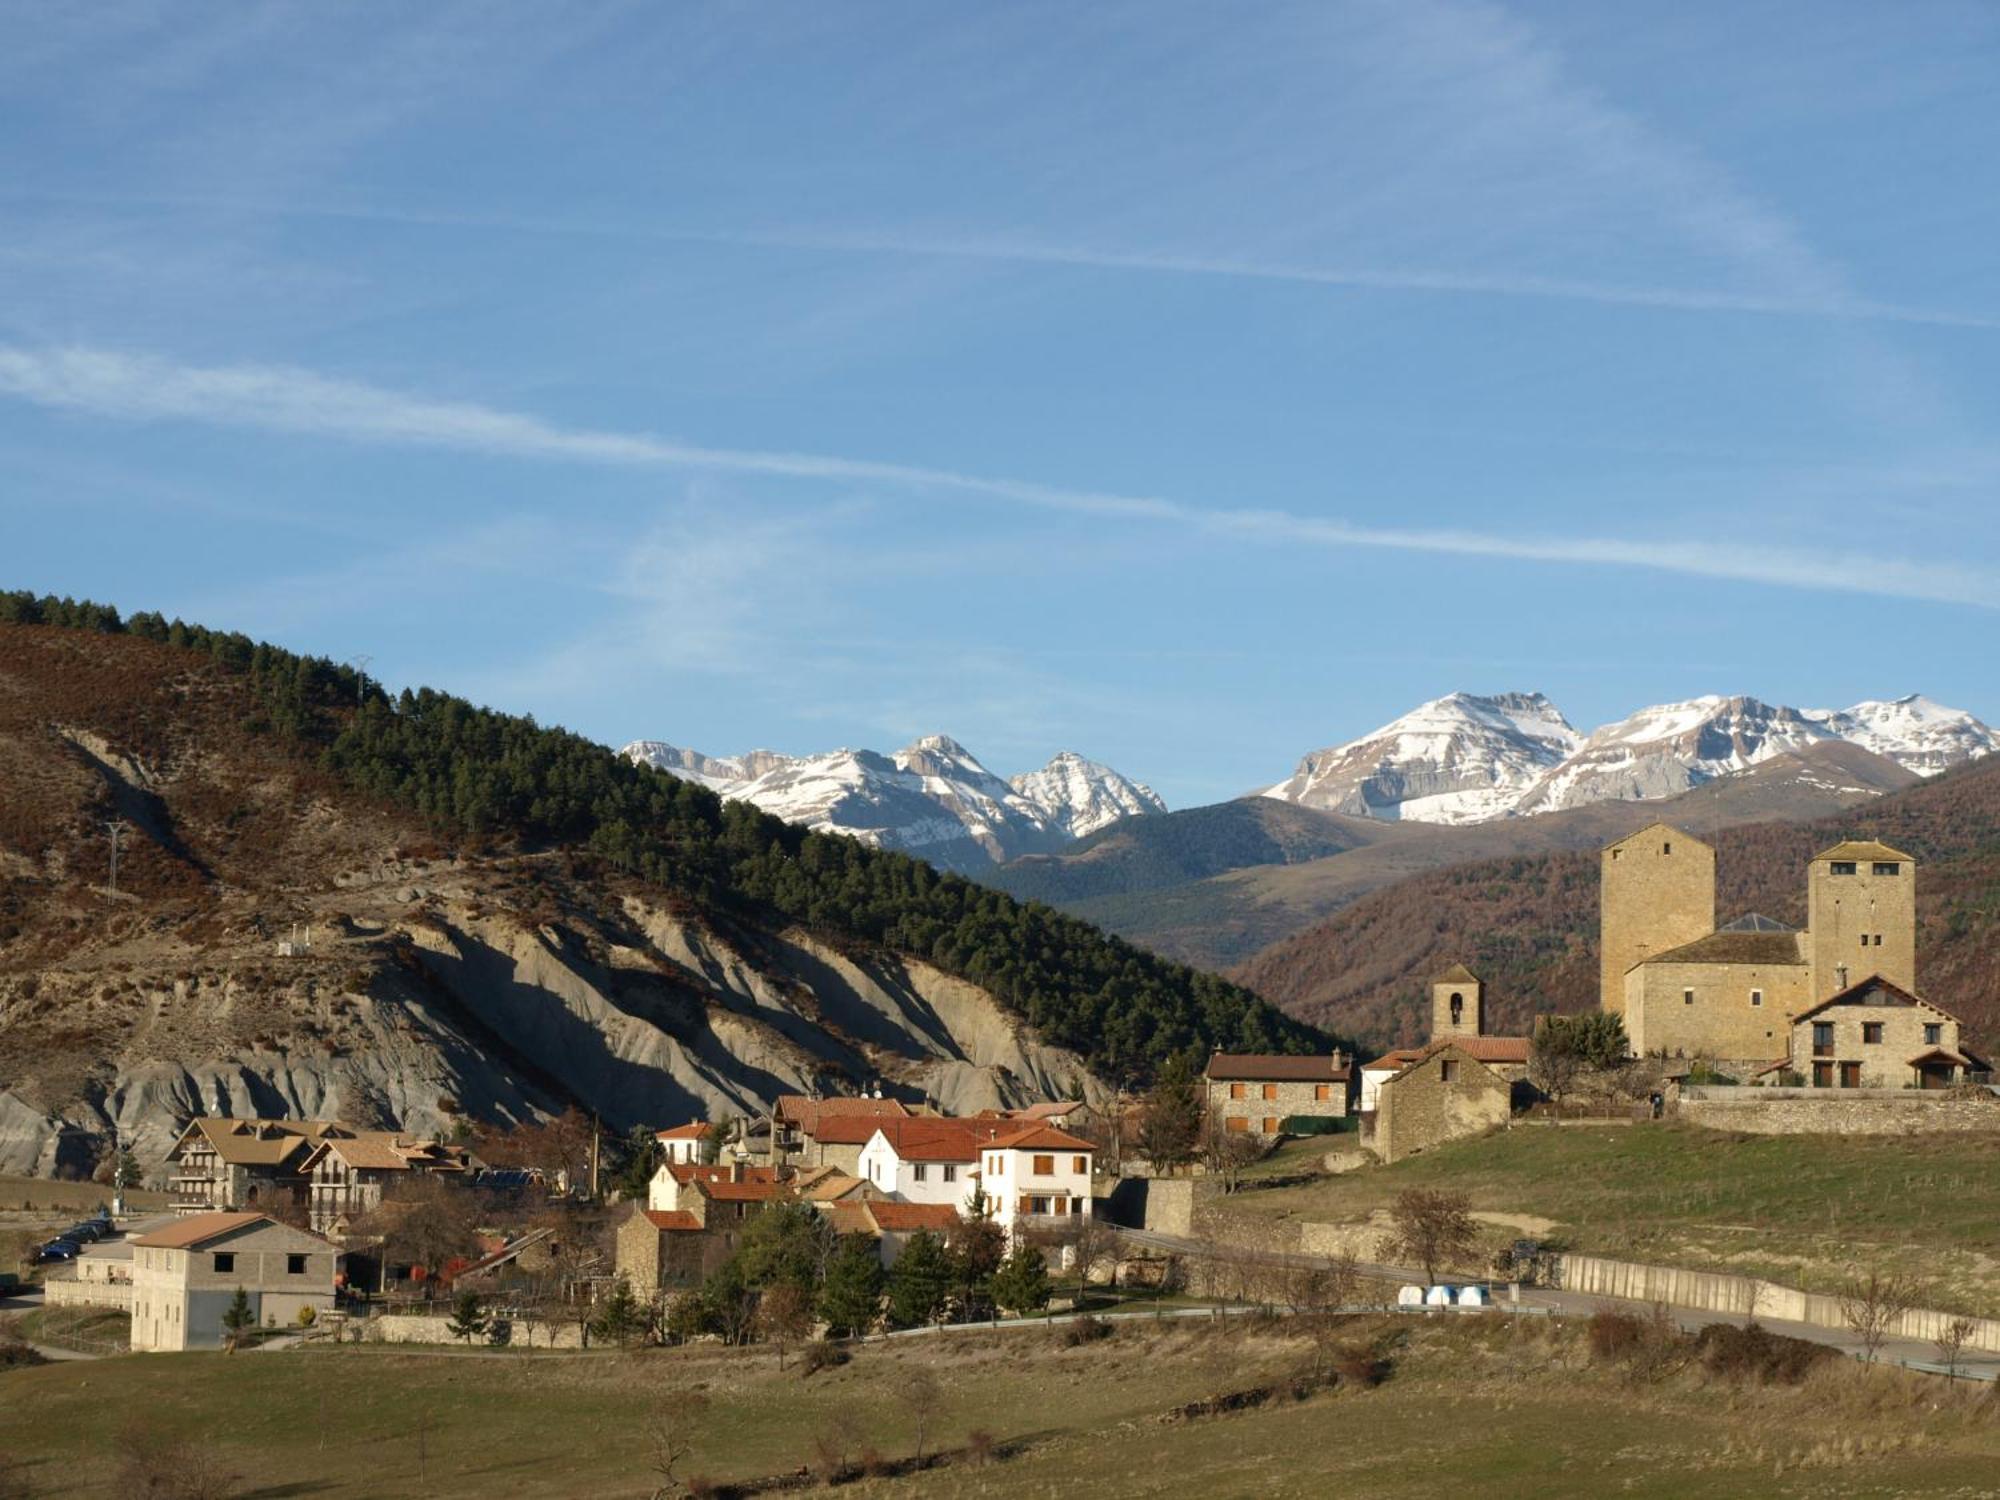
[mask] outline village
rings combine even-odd
[[[1953,1015],[1918,991],[1912,857],[1878,843],[1838,843],[1808,864],[1809,927],[1797,933],[1753,914],[1716,924],[1714,850],[1679,830],[1655,824],[1602,850],[1603,1005],[1594,1014],[1540,1018],[1530,1035],[1494,1035],[1485,985],[1465,964],[1435,976],[1426,1042],[1360,1062],[1349,1055],[1214,1055],[1170,1067],[1145,1093],[1128,1098],[1057,1100],[954,1118],[878,1085],[847,1096],[782,1095],[762,1117],[684,1121],[613,1140],[583,1116],[432,1141],[325,1120],[192,1118],[157,1168],[122,1160],[107,1211],[25,1248],[41,1336],[59,1340],[65,1319],[117,1317],[133,1354],[353,1342],[583,1350],[673,1344],[806,1346],[892,1331],[1223,1304],[1303,1306],[1299,1278],[1332,1277],[1337,1302],[1361,1306],[1514,1310],[1574,1292],[1722,1314],[1742,1311],[1745,1279],[1546,1253],[1531,1237],[1482,1252],[1502,1214],[1474,1222],[1464,1193],[1405,1191],[1371,1236],[1309,1223],[1261,1240],[1240,1212],[1257,1184],[1360,1180],[1459,1141],[1581,1120],[1809,1136],[1994,1132],[2000,1103]],[[1950,1326],[1971,1371],[2000,1362],[2000,1323],[1927,1311],[1904,1289],[1867,1311],[1875,1339],[1937,1342]],[[1850,1335],[1859,1316],[1850,1299],[1769,1286],[1750,1305]]]

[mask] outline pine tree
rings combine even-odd
[[[951,1294],[956,1275],[951,1256],[940,1239],[928,1231],[919,1231],[911,1237],[889,1272],[889,1317],[894,1326],[907,1327],[930,1323],[940,1317]]]
[[[1202,1134],[1203,1110],[1200,1085],[1186,1056],[1178,1052],[1166,1060],[1144,1102],[1140,1122],[1140,1147],[1156,1171],[1170,1172],[1194,1159]]]
[[[1051,1293],[1045,1257],[1038,1248],[1022,1242],[1009,1254],[992,1277],[990,1284],[991,1293],[999,1306],[1021,1317],[1047,1308]]]
[[[876,1244],[864,1236],[845,1236],[829,1262],[818,1300],[818,1312],[834,1334],[854,1337],[869,1332],[880,1313],[886,1280]]]
[[[646,1311],[624,1276],[620,1276],[591,1324],[591,1334],[600,1339],[622,1344],[635,1341],[645,1333],[648,1323]]]
[[[453,1336],[469,1344],[473,1338],[484,1335],[488,1331],[489,1322],[481,1310],[481,1300],[475,1292],[468,1290],[460,1293],[455,1300],[453,1313],[447,1329]]]
[[[232,1350],[236,1348],[247,1331],[255,1326],[257,1316],[251,1306],[246,1289],[239,1285],[222,1317],[222,1324],[227,1336],[227,1347]]]

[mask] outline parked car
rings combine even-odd
[[[106,1231],[95,1224],[85,1222],[72,1226],[63,1233],[62,1238],[75,1240],[86,1243],[93,1243],[104,1238]]]
[[[39,1247],[36,1258],[38,1262],[65,1261],[75,1259],[82,1247],[78,1242],[65,1239],[56,1239],[48,1242]]]

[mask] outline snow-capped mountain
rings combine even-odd
[[[1290,779],[1267,790],[1264,795],[1319,809],[1363,816],[1454,824],[1481,822],[1507,815],[1540,777],[1572,755],[1583,739],[1542,693],[1511,693],[1489,696],[1454,693],[1425,704],[1364,737],[1305,756]]]
[[[1569,808],[1607,800],[1648,800],[1669,797],[1827,741],[1849,742],[1922,775],[1931,775],[2000,748],[2000,736],[1974,716],[1915,695],[1838,710],[1797,710],[1747,697],[1714,695],[1648,708],[1580,737],[1541,694],[1506,694],[1493,697],[1454,694],[1429,703],[1364,738],[1307,756],[1290,779],[1263,794],[1339,812],[1382,818],[1460,824]]]
[[[1111,768],[1070,751],[1061,751],[1041,770],[1012,777],[1009,783],[1017,793],[1049,812],[1058,827],[1072,838],[1081,838],[1125,816],[1166,812],[1166,804],[1147,784],[1133,781]]]
[[[1839,711],[1807,710],[1807,716],[1822,720],[1836,736],[1888,757],[1920,774],[1929,775],[2000,748],[1995,731],[1964,710],[1949,708],[1923,696],[1914,694],[1893,700],[1864,702]]]
[[[866,750],[844,749],[800,758],[762,750],[739,757],[711,757],[661,741],[641,740],[626,746],[621,753],[808,827],[851,835],[875,846],[912,853],[942,867],[974,871],[1022,854],[1049,852],[1121,815],[1166,810],[1163,802],[1145,786],[1068,751],[1058,755],[1044,768],[1008,784],[949,736],[931,734],[889,756]]]

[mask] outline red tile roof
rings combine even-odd
[[[1486,1063],[1526,1063],[1530,1052],[1530,1039],[1526,1037],[1482,1036],[1453,1036],[1438,1041],[1453,1043],[1473,1058]]]
[[[1350,1075],[1346,1059],[1330,1055],[1233,1054],[1217,1052],[1210,1057],[1204,1074],[1209,1080],[1228,1081],[1313,1082],[1346,1081]]]
[[[676,1182],[683,1185],[697,1180],[708,1186],[718,1181],[728,1182],[737,1169],[730,1164],[668,1163],[667,1170]],[[767,1165],[745,1165],[740,1169],[745,1183],[777,1183],[781,1178],[781,1168]]]
[[[1404,1048],[1391,1051],[1364,1065],[1364,1071],[1397,1070],[1421,1058],[1423,1054],[1423,1048]]]
[[[783,1095],[777,1100],[775,1112],[779,1119],[796,1125],[806,1134],[822,1139],[832,1139],[823,1133],[830,1122],[853,1119],[908,1117],[911,1111],[899,1101],[858,1096],[815,1099],[802,1095]]]
[[[929,1204],[888,1201],[873,1201],[865,1205],[867,1212],[884,1232],[947,1231],[958,1226],[960,1217],[956,1209],[950,1204]]]
[[[1096,1150],[1092,1143],[1048,1125],[1037,1123],[1013,1132],[997,1136],[989,1143],[992,1148],[1013,1150],[1048,1149],[1087,1152]]]
[[[646,1219],[658,1229],[670,1231],[699,1231],[704,1227],[695,1214],[687,1210],[660,1211],[647,1209],[642,1211]]]
[[[969,1163],[976,1161],[981,1147],[1003,1133],[1012,1133],[1014,1122],[1000,1120],[913,1117],[906,1119],[873,1121],[869,1139],[879,1130],[901,1160]]]
[[[712,1126],[705,1121],[692,1121],[687,1124],[656,1132],[656,1139],[663,1141],[680,1140],[699,1140],[704,1138],[712,1131]]]

